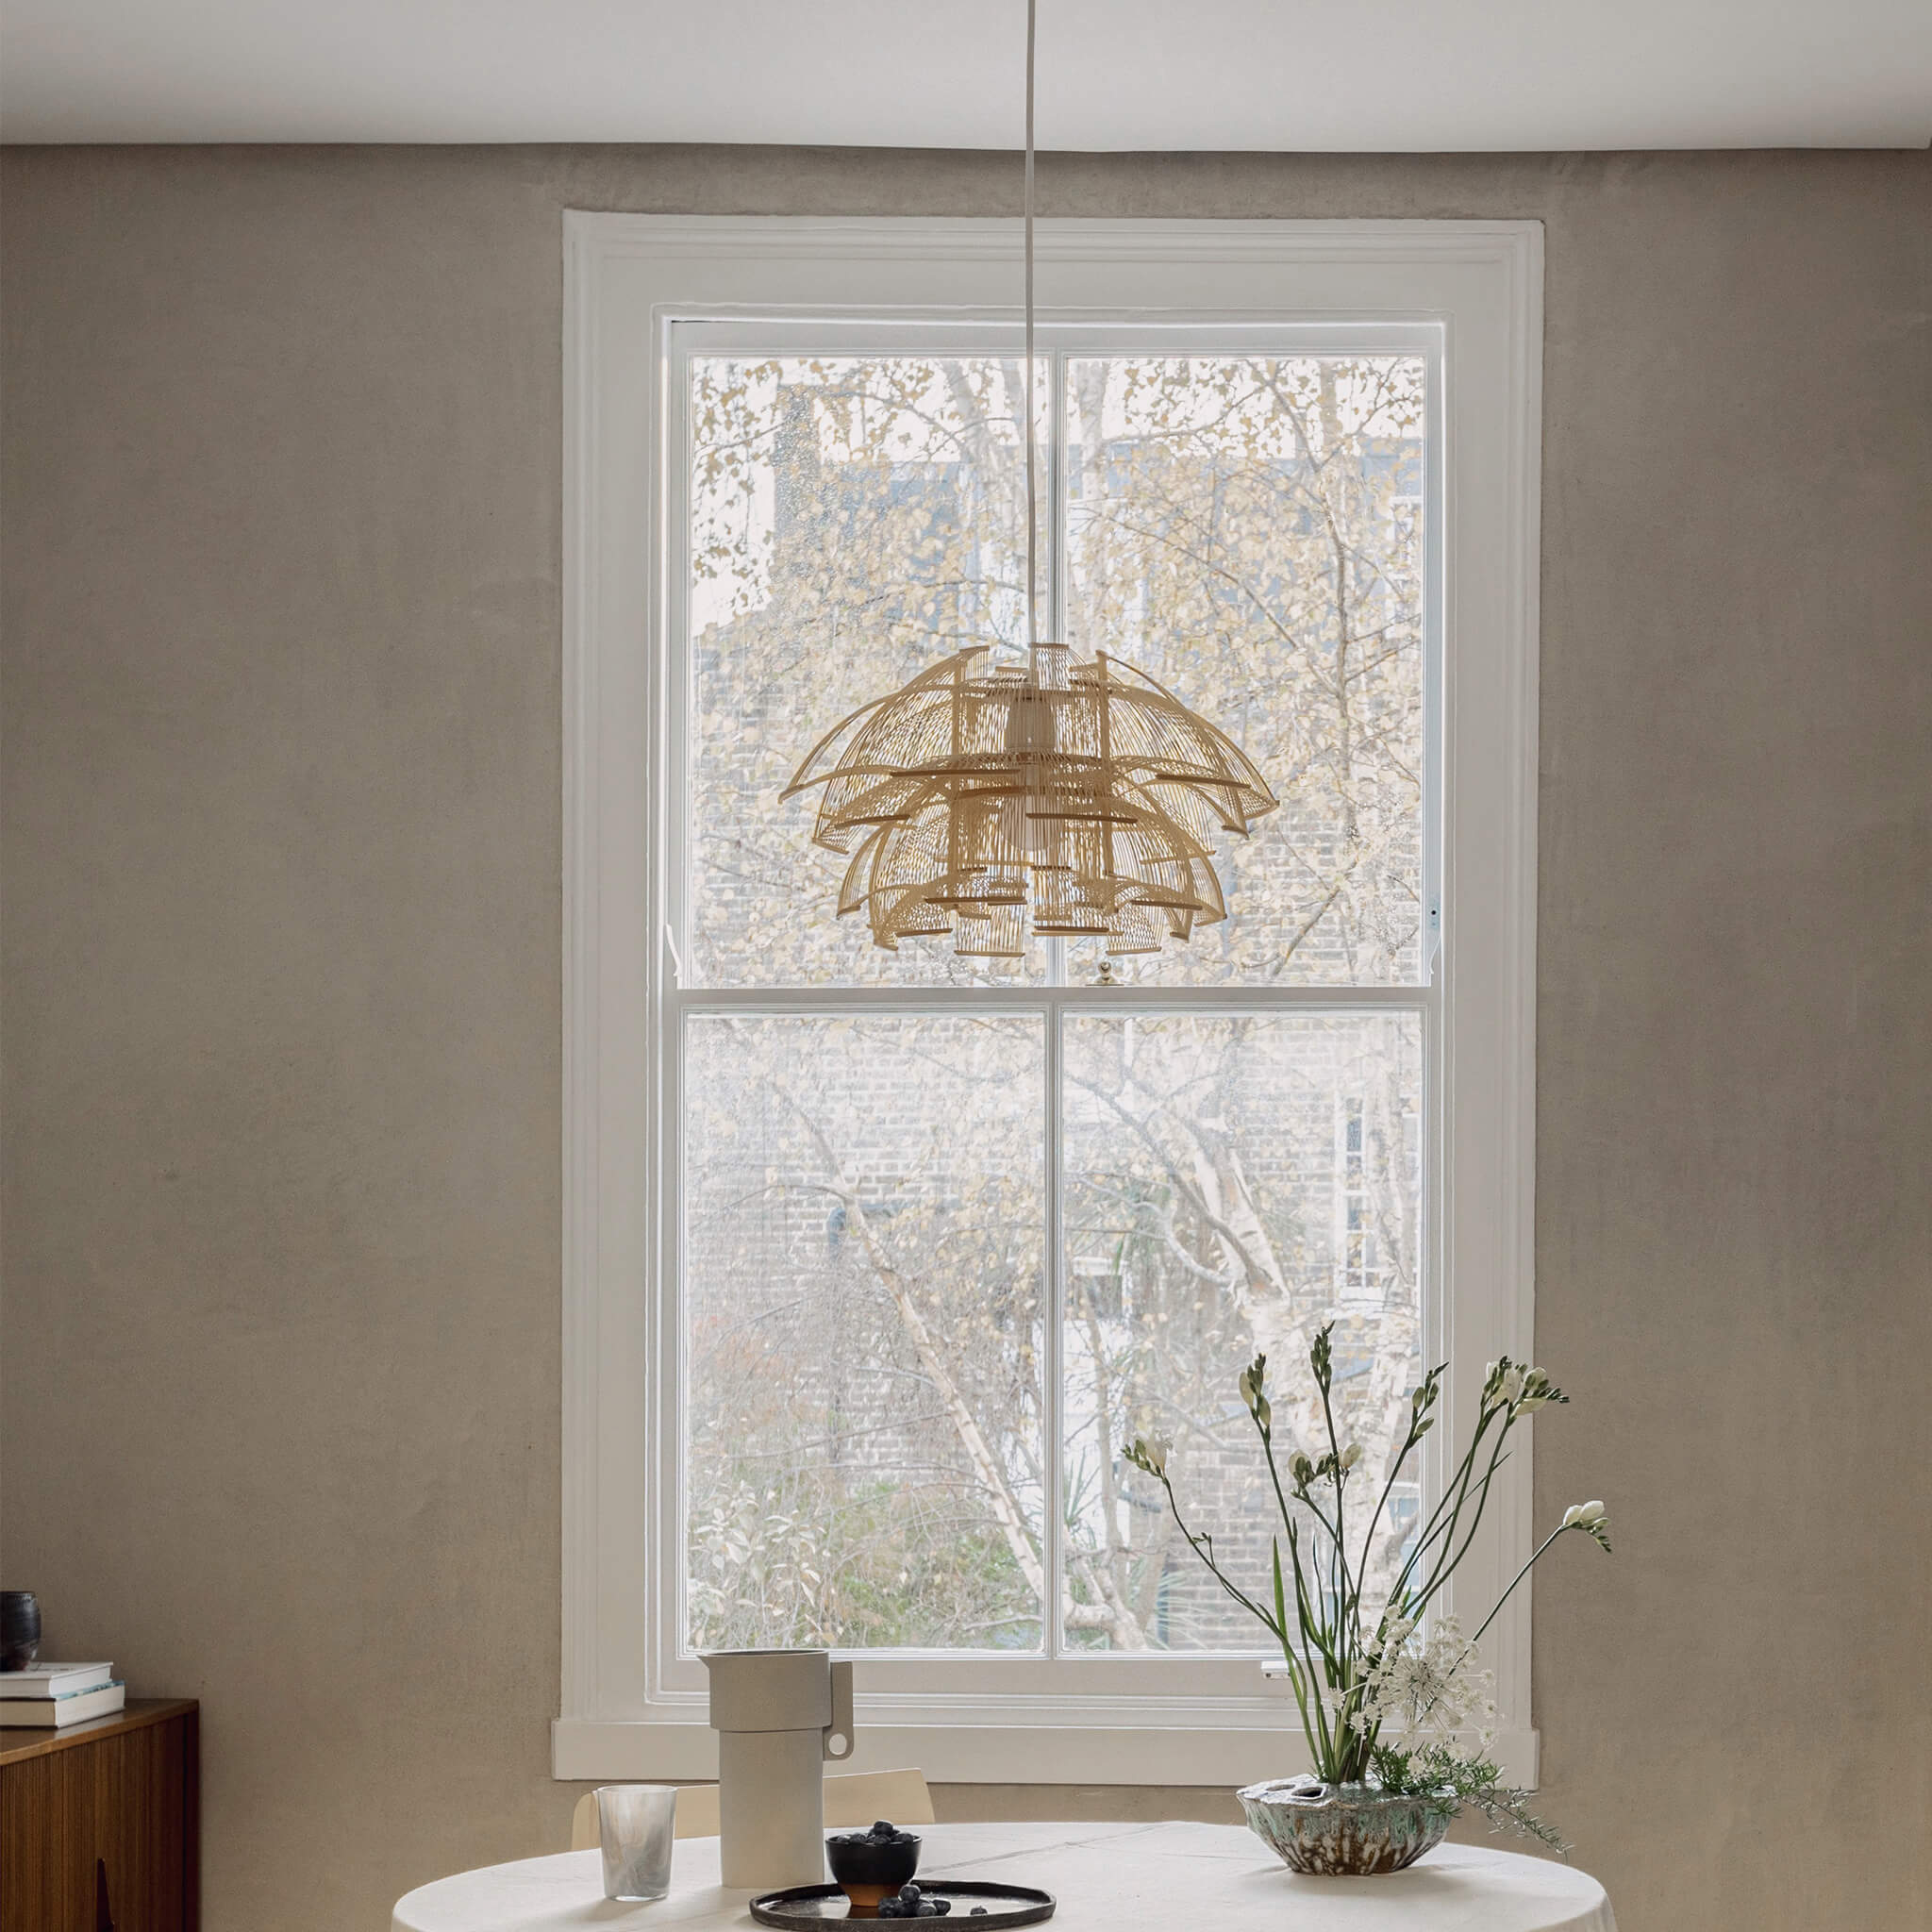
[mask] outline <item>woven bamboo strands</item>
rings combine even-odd
[[[1257,770],[1236,744],[1152,679],[1105,654],[1075,663],[1063,643],[1034,643],[1025,667],[993,664],[987,646],[962,650],[840,723],[807,756],[782,796],[821,789],[813,842],[850,858],[838,901],[841,914],[865,911],[875,945],[894,951],[905,938],[953,935],[958,954],[1022,958],[1029,937],[1105,938],[1109,956],[1151,952],[1226,915],[1210,841],[1215,828],[1244,834],[1278,803]]]

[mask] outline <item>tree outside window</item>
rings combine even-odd
[[[689,724],[687,987],[897,990],[891,1011],[854,1002],[683,1015],[684,1640],[689,1646],[774,1644],[1017,1653],[1252,1651],[1255,1642],[1172,1528],[1158,1490],[1118,1455],[1136,1433],[1182,1441],[1191,1516],[1257,1529],[1222,1554],[1266,1570],[1265,1520],[1234,1376],[1257,1350],[1287,1363],[1332,1316],[1343,1424],[1373,1464],[1391,1456],[1421,1366],[1423,1008],[1362,995],[1422,984],[1424,360],[1416,356],[1113,355],[1066,350],[1048,358],[1036,413],[1060,425],[1042,520],[1068,641],[1134,662],[1232,735],[1262,768],[1283,808],[1219,855],[1230,916],[1186,946],[1121,962],[1129,984],[1185,991],[1185,1011],[1081,1003],[1099,961],[1084,942],[1035,946],[1024,962],[957,959],[942,941],[879,953],[860,922],[836,919],[837,861],[809,846],[810,810],[777,798],[802,754],[841,717],[971,641],[1024,650],[1022,367],[1001,356],[693,356],[690,360]],[[1398,1510],[1370,1573],[1388,1574],[1411,1511]],[[1319,1009],[1257,996],[1315,986],[1335,992]],[[1277,1415],[1277,1433],[1314,1445],[1314,1417]],[[922,1010],[907,990],[972,993]],[[1062,1246],[1048,1267],[1053,1196]]]

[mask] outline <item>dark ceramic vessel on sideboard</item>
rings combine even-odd
[[[0,1591],[0,1671],[22,1671],[31,1669],[37,1661],[42,1631],[41,1613],[35,1594],[29,1591]]]

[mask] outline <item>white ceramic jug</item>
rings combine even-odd
[[[850,1757],[853,1746],[852,1665],[832,1660],[825,1650],[717,1651],[701,1657],[709,1671],[709,1722],[718,1733],[722,1883],[726,1887],[763,1890],[824,1883],[823,1763]]]

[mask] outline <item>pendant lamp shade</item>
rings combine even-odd
[[[1108,956],[1153,952],[1226,916],[1210,838],[1215,828],[1244,834],[1278,803],[1258,771],[1228,738],[1145,675],[1102,653],[1077,663],[1064,643],[1038,641],[1037,458],[1034,431],[1034,97],[1037,0],[1028,0],[1025,102],[1024,277],[1027,663],[995,666],[990,646],[969,646],[845,718],[805,758],[781,797],[823,789],[813,842],[849,858],[839,899],[841,915],[865,909],[875,945],[895,951],[903,938],[953,935],[958,955],[1024,958],[1028,938],[1105,938]]]
[[[840,723],[806,758],[783,796],[822,790],[813,842],[850,858],[838,901],[841,915],[864,909],[876,945],[894,951],[904,937],[953,934],[958,954],[1021,958],[1029,937],[1105,938],[1109,956],[1154,951],[1225,916],[1210,840],[1215,829],[1244,833],[1277,803],[1257,768],[1232,741],[1149,677],[1104,655],[1077,663],[1062,643],[1037,643],[1024,666],[996,666],[987,646],[964,649]]]

